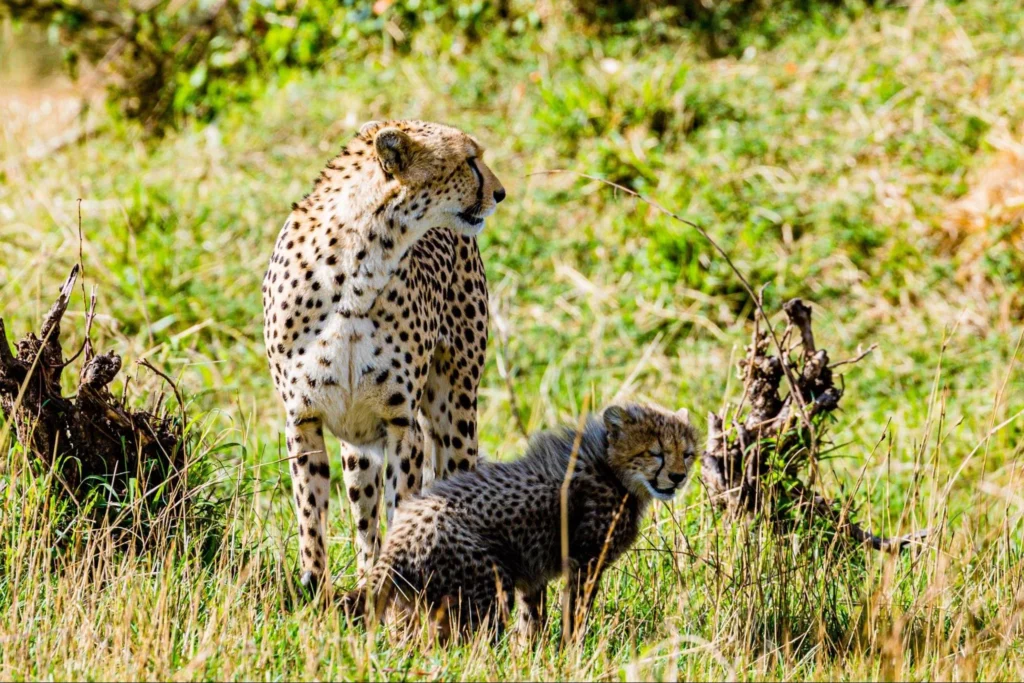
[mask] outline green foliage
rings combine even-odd
[[[804,29],[809,22],[832,23],[837,11],[853,16],[859,15],[867,4],[881,4],[874,0],[791,0],[614,0],[610,2],[590,2],[586,0],[573,0],[573,6],[590,24],[605,32],[640,32],[655,40],[672,40],[674,28],[684,28],[698,38],[708,54],[714,57],[741,53],[746,47],[771,48],[792,31]]]
[[[416,34],[424,32],[429,42],[475,55],[485,35],[508,39],[539,26],[541,19],[530,3],[514,6],[507,0],[376,0],[216,0],[158,0],[141,5],[127,0],[0,0],[14,18],[47,26],[65,48],[65,59],[74,74],[83,60],[114,74],[109,84],[111,102],[124,117],[139,120],[153,133],[192,119],[207,120],[231,102],[254,98],[269,80],[285,78],[294,71],[313,71],[333,65],[359,65],[389,55],[412,54],[417,48]],[[710,54],[736,53],[744,45],[774,43],[808,15],[824,18],[837,7],[849,10],[844,0],[795,0],[775,4],[760,0],[618,0],[610,4],[574,1],[581,31],[606,31],[647,44],[672,44],[688,33],[705,37]],[[683,102],[675,102],[673,108],[627,111],[623,120],[601,124],[627,126],[644,119],[656,133],[690,129],[715,112],[694,107],[682,125],[674,126],[673,115],[683,115]],[[639,85],[650,98],[686,74],[674,73]],[[600,121],[599,110],[592,107],[576,110],[580,125]],[[559,91],[556,97],[562,107],[573,107],[573,100]],[[628,160],[608,161],[623,164],[623,172],[638,171]]]
[[[261,89],[261,81],[284,75],[291,69],[316,70],[333,63],[358,63],[365,57],[386,48],[408,53],[412,45],[406,35],[428,25],[474,40],[493,20],[508,20],[507,4],[478,1],[451,3],[434,0],[414,0],[367,2],[363,0],[276,0],[185,0],[159,0],[141,5],[127,0],[88,0],[82,3],[65,0],[3,0],[0,4],[18,21],[34,22],[48,27],[66,49],[65,58],[73,74],[82,60],[113,73],[109,86],[111,101],[125,118],[140,120],[149,131],[159,132],[186,119],[208,119],[230,102],[248,99]]]

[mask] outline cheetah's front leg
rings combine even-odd
[[[473,358],[467,353],[454,353],[445,347],[437,352],[427,380],[425,410],[432,427],[434,441],[435,475],[438,479],[443,479],[458,471],[474,470],[478,457],[477,422],[477,390],[481,374],[471,369],[475,363],[482,368],[482,352],[479,358]],[[465,367],[460,367],[458,359],[466,359]]]
[[[289,455],[294,497],[298,517],[300,560],[302,571],[301,582],[306,589],[315,592],[326,572],[327,560],[325,541],[325,527],[328,508],[330,474],[328,458],[325,447],[320,419],[308,418],[304,419],[289,419],[286,429],[286,442]]]
[[[346,493],[350,503],[356,527],[358,582],[361,586],[377,558],[379,550],[379,476],[384,460],[383,444],[368,444],[357,447],[343,441],[341,451]]]

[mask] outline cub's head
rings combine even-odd
[[[426,227],[447,227],[470,236],[478,235],[484,225],[484,219],[492,214],[497,206],[505,197],[505,191],[501,183],[483,161],[483,148],[474,138],[451,126],[421,121],[373,121],[362,125],[358,137],[368,145],[386,181],[395,181],[404,187],[407,196],[412,198],[409,218]]]
[[[623,482],[632,493],[642,499],[653,497],[663,501],[670,500],[686,481],[697,450],[697,433],[690,423],[685,408],[674,413],[656,406],[629,403],[609,406],[603,413],[603,422],[608,432],[609,462]]]

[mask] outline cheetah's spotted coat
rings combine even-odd
[[[506,463],[487,463],[435,485],[401,506],[366,588],[347,594],[344,607],[353,613],[363,612],[364,602],[379,618],[392,602],[407,623],[418,607],[428,608],[435,634],[447,636],[453,623],[468,632],[487,622],[500,628],[510,610],[513,590],[518,601],[520,636],[532,638],[543,620],[545,585],[563,572],[561,509],[563,487],[573,451],[579,449],[567,493],[570,630],[576,622],[578,603],[585,613],[596,592],[601,573],[635,542],[643,513],[652,499],[670,500],[685,482],[696,451],[696,434],[683,411],[673,413],[654,406],[631,404],[608,407],[601,420],[590,418],[578,439],[575,427],[534,436],[524,459]]]
[[[486,278],[475,238],[505,193],[494,174],[482,163],[480,146],[472,137],[445,125],[417,121],[369,122],[320,175],[311,194],[295,205],[279,236],[263,282],[264,336],[274,383],[287,411],[286,436],[299,529],[303,584],[314,587],[327,571],[325,532],[330,470],[322,432],[324,425],[342,441],[343,481],[357,524],[358,562],[361,576],[370,568],[378,550],[378,505],[382,483],[388,520],[398,502],[420,488],[425,459],[424,424],[432,441],[436,475],[474,468],[477,456],[477,388],[484,365],[488,318]]]

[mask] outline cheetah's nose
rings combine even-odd
[[[681,483],[685,480],[687,475],[685,473],[679,474],[681,473],[669,473],[668,476],[673,483],[677,485]]]
[[[502,188],[494,191],[493,196],[496,203],[502,202],[506,196],[506,191]]]

